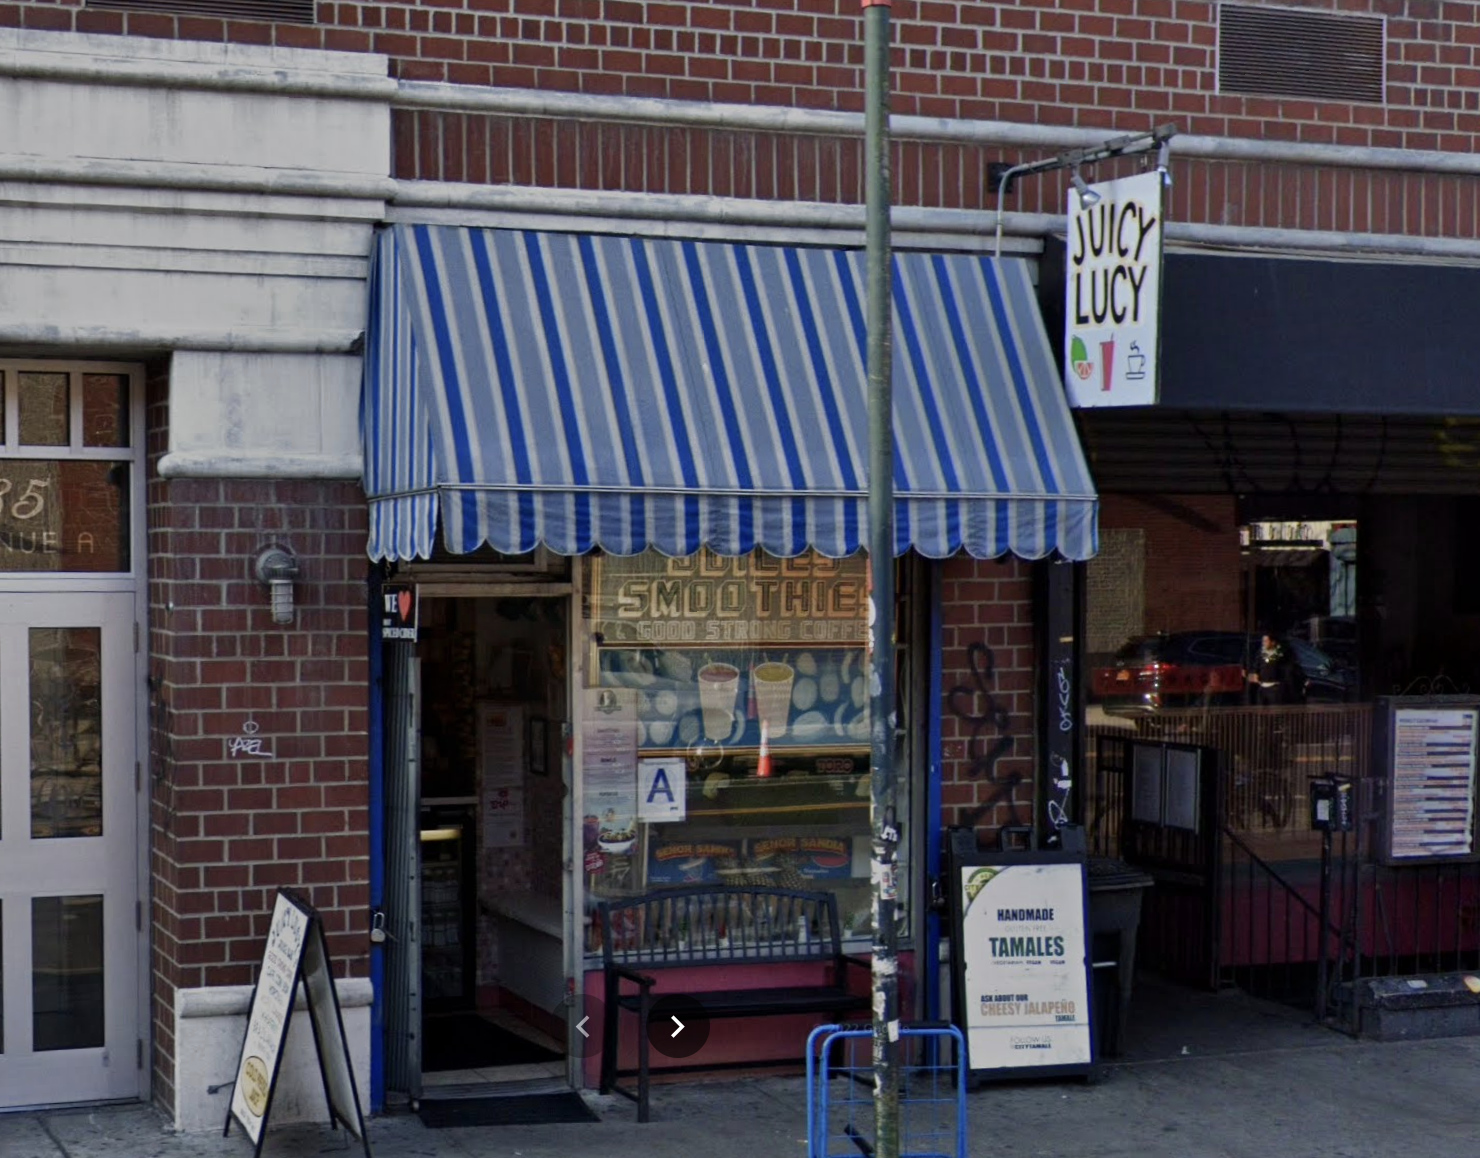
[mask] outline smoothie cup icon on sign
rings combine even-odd
[[[710,740],[723,740],[729,737],[733,727],[740,672],[733,664],[718,662],[704,665],[697,673],[704,734]]]
[[[795,671],[790,665],[778,662],[766,662],[756,666],[751,674],[759,718],[773,740],[785,735],[790,711]]]
[[[1114,357],[1115,341],[1113,337],[1100,343],[1101,355],[1101,366],[1102,392],[1109,392],[1112,388],[1114,373]]]

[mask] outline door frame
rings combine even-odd
[[[136,1096],[113,1100],[149,1102],[153,1095],[152,944],[152,879],[150,873],[150,807],[155,779],[149,742],[148,662],[149,658],[148,507],[148,484],[146,370],[141,363],[104,360],[15,357],[0,359],[0,373],[11,383],[18,372],[123,374],[129,382],[130,447],[112,452],[106,457],[131,462],[129,571],[101,574],[70,572],[0,572],[0,592],[18,594],[124,594],[132,596],[134,648],[133,678],[131,686],[135,775],[134,799],[136,974],[135,1018],[137,1030],[136,1055],[138,1079]],[[0,445],[0,458],[64,459],[72,456],[70,447],[37,447],[17,454]],[[5,392],[6,431],[18,431],[17,392],[13,388]],[[74,400],[72,407],[75,430],[81,407]],[[87,1105],[61,1102],[48,1105]]]
[[[575,696],[585,659],[577,645],[581,566],[579,559],[572,559],[570,580],[543,578],[522,581],[498,578],[496,563],[486,575],[464,570],[455,576],[439,573],[436,565],[401,565],[393,578],[382,576],[378,583],[414,583],[419,598],[471,599],[522,598],[563,600],[565,605],[566,697],[568,715],[575,712]],[[562,814],[563,939],[568,1009],[580,1006],[583,995],[584,946],[578,938],[583,901],[580,891],[582,875],[574,860],[573,818],[580,815],[580,778],[575,776],[572,743],[579,744],[579,730],[572,719],[565,721],[559,765],[566,789]],[[390,860],[386,844],[395,828],[386,810],[384,747],[387,741],[382,688],[378,682],[372,689],[372,718],[379,718],[378,734],[371,739],[381,768],[382,784],[372,791],[372,807],[381,813],[371,818],[371,832],[381,831],[383,842],[372,846],[371,878],[382,880]],[[385,1106],[388,1091],[385,1087],[386,1054],[389,1049],[384,987],[375,987],[372,1044],[372,1083],[379,1078],[379,1087],[371,1092],[377,1106]],[[574,1022],[567,1017],[566,1080],[572,1089],[583,1088],[583,1059],[571,1041],[575,1038]],[[372,648],[383,648],[378,618],[372,617]],[[420,662],[415,666],[416,702],[422,704]],[[382,660],[377,656],[375,667],[383,672]],[[420,1073],[412,1084],[420,1086]]]

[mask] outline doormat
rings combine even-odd
[[[427,1017],[424,1024],[422,1068],[424,1072],[474,1069],[555,1061],[563,1056],[472,1013],[462,1013]]]
[[[431,1129],[507,1125],[533,1125],[599,1122],[599,1118],[575,1090],[551,1093],[431,1100],[423,1099],[417,1112],[424,1126]]]

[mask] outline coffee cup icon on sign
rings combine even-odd
[[[1143,380],[1146,375],[1146,355],[1137,341],[1132,341],[1129,345],[1127,353],[1125,379],[1130,380]]]

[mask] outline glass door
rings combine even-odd
[[[137,977],[139,949],[135,715],[134,706],[133,596],[125,593],[0,594],[0,1108],[139,1096],[142,1058]]]

